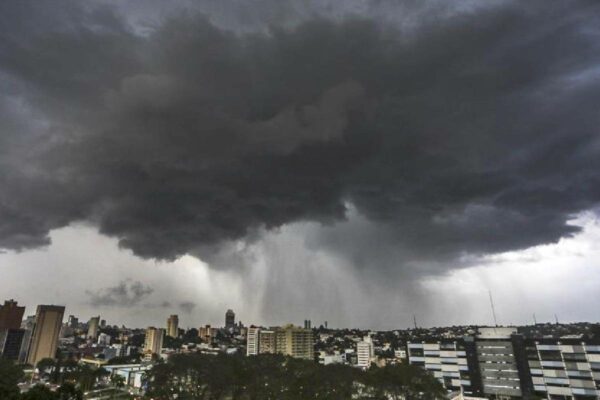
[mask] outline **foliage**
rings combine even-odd
[[[18,366],[14,364],[11,360],[0,358],[0,399],[7,400],[19,399],[19,389],[17,385],[24,375],[23,370]]]
[[[29,390],[25,393],[21,395],[20,400],[58,400],[59,398],[57,393],[53,392],[45,386],[41,385],[36,385]]]
[[[397,365],[380,368],[374,367],[368,371],[364,371],[344,365],[332,365],[324,366],[311,361],[294,359],[278,355],[262,355],[250,357],[221,355],[190,354],[172,356],[167,363],[156,365],[147,373],[148,388],[147,397],[157,399],[171,399],[175,396],[180,399],[217,400],[223,399],[242,400],[299,400],[322,399],[329,400],[362,399],[397,399],[404,398],[430,400],[444,398],[446,393],[440,383],[432,376],[420,368],[408,365]]]

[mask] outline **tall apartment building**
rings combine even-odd
[[[167,329],[166,334],[171,337],[176,338],[179,336],[178,327],[178,315],[170,315],[170,316],[167,320]]]
[[[538,397],[550,399],[600,399],[600,343],[587,343],[572,339],[558,340],[527,341],[526,348],[528,363],[532,379],[533,389]]]
[[[55,358],[65,308],[64,306],[44,305],[39,305],[36,312],[35,323],[31,336],[31,340],[27,357],[27,363],[35,366],[42,358]]]
[[[274,330],[261,330],[259,336],[259,354],[274,354],[277,352],[276,341],[276,335]]]
[[[434,377],[438,379],[448,391],[464,393],[468,395],[481,394],[481,389],[474,340],[471,336],[460,340],[448,340],[426,343],[407,343],[407,349],[410,364],[420,366],[426,369],[432,373]]]
[[[93,317],[89,320],[88,325],[88,331],[86,337],[89,339],[96,340],[98,336],[99,326],[100,320],[100,316],[96,316],[98,317]]]
[[[370,366],[374,356],[374,348],[371,337],[367,336],[367,337],[363,338],[363,341],[357,343],[357,366],[364,369],[368,369]]]
[[[479,328],[480,333],[476,339],[477,356],[482,383],[483,394],[491,398],[504,399],[529,397],[530,386],[527,382],[529,377],[528,367],[525,362],[523,340],[514,328],[491,327],[493,328]]]
[[[204,327],[200,327],[198,330],[198,335],[203,341],[207,343],[211,343],[213,339],[216,335],[217,334],[217,330],[216,328],[212,328],[211,325],[205,325]]]
[[[4,305],[0,305],[0,357],[1,357],[13,360],[18,360],[24,342],[25,330],[21,329],[21,325],[25,308],[17,305],[17,302],[12,299],[4,302]]]
[[[281,328],[276,329],[275,336],[276,352],[282,354],[297,358],[312,360],[314,359],[314,347],[313,334],[312,330],[293,326],[294,325],[288,325]]]
[[[20,329],[21,324],[25,310],[25,306],[18,306],[16,301],[11,299],[4,302],[4,305],[0,305],[0,329],[6,328],[7,329]]]
[[[233,310],[230,309],[226,311],[225,318],[225,328],[228,329],[233,329],[235,326],[235,314]]]
[[[164,338],[165,330],[161,328],[148,327],[146,331],[144,349],[144,353],[150,354],[160,354],[163,346],[163,342]]]
[[[255,355],[259,355],[260,344],[259,339],[260,341],[260,328],[254,327],[249,327],[247,330],[247,343],[246,347],[247,351],[247,356]]]

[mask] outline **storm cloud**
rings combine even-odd
[[[128,279],[122,281],[115,286],[92,290],[87,290],[86,293],[90,298],[90,304],[97,307],[115,306],[120,307],[129,307],[137,305],[155,291],[150,287],[145,285],[138,281],[132,281]]]
[[[0,248],[22,250],[47,245],[50,231],[76,222],[90,224],[142,258],[173,259],[189,253],[227,265],[237,241],[250,242],[263,233],[296,222],[315,222],[323,227],[307,235],[306,246],[338,253],[357,268],[407,268],[412,262],[447,269],[463,255],[482,255],[532,247],[573,235],[580,229],[568,223],[577,213],[594,208],[600,199],[600,143],[598,134],[600,94],[600,5],[592,1],[507,1],[467,12],[434,11],[422,4],[422,19],[411,20],[410,27],[370,15],[339,18],[316,14],[295,24],[271,24],[263,29],[243,32],[232,31],[197,13],[174,14],[142,33],[133,27],[119,9],[107,5],[83,6],[65,1],[63,8],[26,2],[4,2],[0,11]],[[357,219],[344,223],[352,213]]]

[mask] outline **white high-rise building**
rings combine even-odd
[[[247,331],[247,356],[255,355],[259,354],[259,346],[260,332],[260,328],[254,327],[250,327]]]
[[[363,338],[363,341],[357,343],[357,366],[361,368],[365,369],[369,368],[372,360],[374,356],[374,349],[371,337],[368,336]]]

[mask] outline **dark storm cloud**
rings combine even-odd
[[[86,290],[86,294],[90,297],[90,304],[97,306],[131,307],[137,305],[154,291],[151,287],[145,285],[138,281],[125,280],[113,287],[90,290]]]
[[[593,207],[600,198],[600,143],[598,136],[600,93],[600,5],[593,1],[506,2],[464,14],[449,14],[421,5],[428,12],[409,32],[371,18],[313,19],[292,28],[271,27],[267,33],[235,33],[216,26],[201,15],[176,15],[141,37],[110,6],[82,8],[74,2],[46,13],[41,5],[24,2],[4,2],[0,11],[0,83],[3,87],[0,150],[0,247],[22,249],[46,244],[48,231],[76,221],[88,221],[140,256],[171,259],[188,252],[219,257],[223,243],[296,221],[310,220],[330,224],[345,218],[349,203],[369,222],[349,232],[332,230],[307,239],[310,245],[338,249],[358,265],[369,264],[376,249],[392,253],[392,260],[450,260],[463,254],[485,254],[552,242],[578,231],[566,222],[576,213]]]

